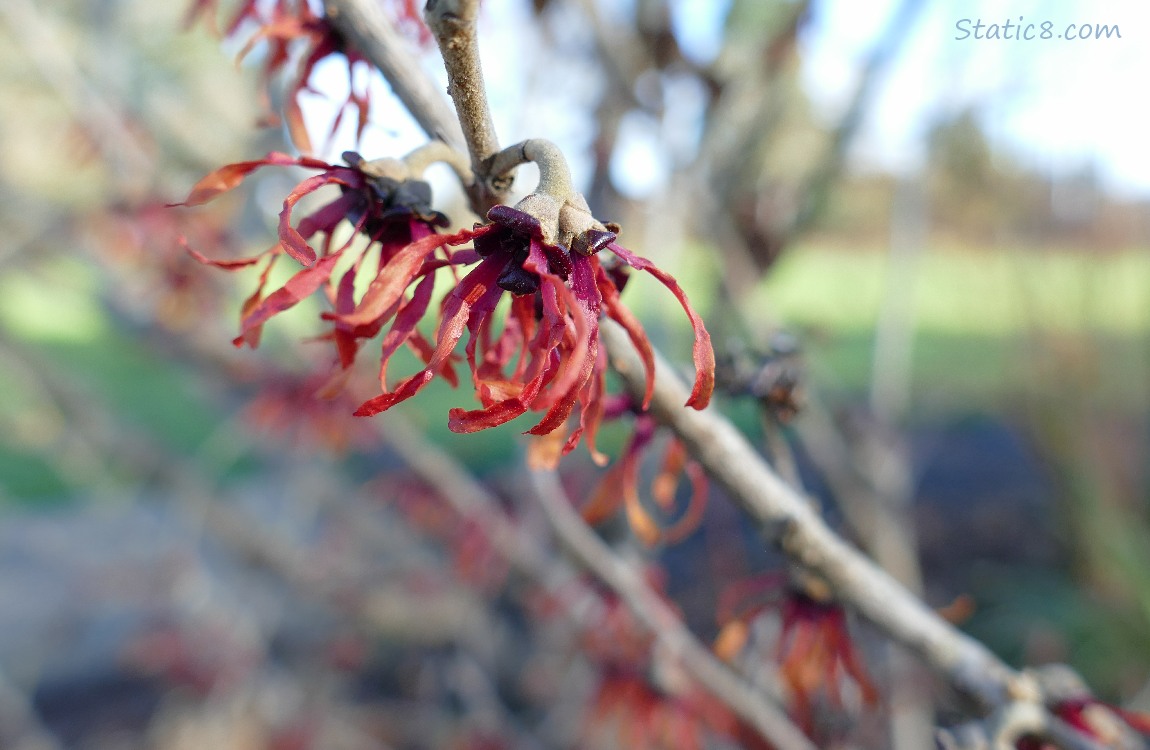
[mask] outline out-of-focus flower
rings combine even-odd
[[[241,410],[240,417],[248,428],[276,443],[294,448],[311,450],[320,445],[338,454],[352,446],[365,447],[373,437],[372,431],[359,424],[348,424],[347,414],[354,405],[347,391],[333,391],[329,378],[323,375],[303,375],[265,372],[258,373],[258,390],[254,396]]]
[[[589,745],[664,750],[708,747],[712,738],[721,737],[737,741],[740,747],[756,750],[765,750],[770,747],[723,703],[701,689],[674,663],[665,664],[661,670],[654,654],[654,639],[650,631],[640,624],[628,607],[617,598],[609,594],[604,597],[606,611],[584,637],[584,652],[599,666],[599,679],[585,725],[584,739]],[[652,589],[662,594],[662,571],[649,567],[645,576]]]
[[[1083,696],[1061,701],[1049,709],[1053,714],[1082,734],[1108,747],[1118,747],[1124,735],[1131,730],[1140,735],[1150,736],[1150,716],[1112,706],[1090,696]],[[1056,747],[1034,737],[1023,737],[1016,744],[1018,750],[1051,750]]]
[[[713,648],[720,657],[729,661],[742,651],[749,638],[750,624],[766,611],[777,610],[781,624],[775,656],[780,674],[790,693],[793,714],[802,727],[809,732],[813,729],[812,705],[816,694],[822,692],[837,706],[841,705],[841,680],[848,676],[859,689],[864,704],[870,705],[878,702],[879,694],[866,672],[852,642],[844,609],[835,603],[818,601],[790,584],[785,575],[765,575],[733,585],[720,598],[718,617],[722,627]]]
[[[619,418],[629,412],[634,414],[634,426],[631,438],[618,462],[608,470],[582,510],[585,520],[592,524],[602,522],[623,507],[630,526],[641,542],[650,545],[661,543],[672,544],[686,537],[698,527],[705,509],[708,493],[708,482],[702,466],[690,458],[684,445],[675,437],[669,438],[661,467],[650,487],[650,493],[658,508],[669,516],[675,513],[675,497],[681,475],[685,473],[690,480],[691,494],[678,518],[668,525],[661,524],[641,502],[638,486],[642,458],[656,435],[658,426],[653,416],[639,411],[629,396],[621,395],[608,398],[604,412],[604,420]]]
[[[363,55],[355,49],[327,19],[314,13],[308,0],[275,0],[271,2],[242,0],[223,31],[224,36],[236,39],[250,33],[238,57],[242,60],[261,42],[266,43],[262,76],[265,86],[270,86],[276,76],[286,72],[293,59],[298,60],[298,66],[284,96],[284,109],[288,130],[295,146],[305,153],[313,152],[311,140],[305,126],[300,101],[301,94],[314,91],[310,86],[311,76],[318,64],[332,55],[341,55],[346,61],[349,93],[332,126],[330,136],[335,134],[348,108],[357,112],[357,138],[361,138],[369,119],[371,104],[369,87],[365,82],[371,66]],[[207,19],[214,32],[218,29],[214,21],[219,0],[193,0],[187,18],[189,25],[201,17]],[[363,68],[361,87],[356,89],[356,66]],[[267,118],[274,123],[274,115]]]
[[[114,206],[86,218],[85,238],[97,257],[113,271],[116,283],[123,287],[117,298],[126,304],[146,307],[148,316],[170,330],[184,332],[194,329],[224,301],[226,289],[217,280],[205,274],[180,246],[183,242],[225,254],[238,245],[227,227],[232,217],[218,212],[197,217],[193,220],[169,209],[161,202],[146,202],[142,204]]]
[[[603,740],[605,729],[618,738],[618,747],[652,750],[703,750],[708,734],[720,733],[727,728],[728,716],[722,705],[708,699],[706,695],[696,690],[683,695],[670,695],[654,688],[640,674],[624,671],[605,671],[597,690],[587,725],[588,740]]]

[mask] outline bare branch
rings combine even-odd
[[[530,139],[509,147],[494,155],[489,162],[492,174],[504,174],[527,162],[535,163],[540,169],[539,185],[534,192],[542,193],[560,200],[567,200],[574,192],[570,171],[565,157],[555,144],[542,139]]]
[[[379,68],[396,95],[430,137],[439,139],[461,152],[465,146],[465,141],[449,106],[430,78],[423,74],[416,63],[417,53],[397,31],[384,13],[382,4],[369,0],[326,0],[325,5],[327,16],[333,25]]]
[[[510,180],[490,180],[501,176],[488,171],[490,160],[500,149],[488,103],[479,55],[477,36],[478,0],[428,0],[424,16],[438,43],[448,76],[448,92],[454,103],[472,161],[472,166],[477,178],[477,187],[486,205],[497,203],[510,187]]]
[[[660,422],[674,430],[692,454],[727,489],[738,504],[755,519],[791,559],[817,573],[833,587],[837,598],[917,655],[961,693],[987,712],[1012,704],[1018,696],[1020,676],[982,645],[951,626],[871,561],[836,535],[821,519],[805,498],[778,477],[731,424],[712,409],[699,412],[683,407],[689,391],[663,360],[656,356],[658,372],[651,412]],[[476,0],[431,0],[427,16],[440,41],[477,176],[477,190],[492,190],[483,168],[498,149],[484,93],[475,40]],[[485,517],[486,491],[463,474],[446,470],[454,462],[439,457],[424,440],[417,449],[409,436],[392,439],[391,444],[417,472],[434,482],[456,506]],[[644,388],[644,367],[622,329],[606,320],[600,329],[604,345],[630,389],[641,394]],[[505,551],[521,566],[536,558],[537,551],[501,519],[489,529],[498,547],[502,539],[513,545]],[[380,52],[379,46],[364,38],[360,48],[371,57]],[[331,5],[344,8],[367,0],[329,0]],[[447,132],[446,122],[425,125],[432,132]],[[423,114],[441,117],[443,109],[438,107]],[[663,617],[649,614],[658,627]],[[403,75],[419,73],[412,65]],[[394,438],[395,422],[388,427]]]

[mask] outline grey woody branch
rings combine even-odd
[[[448,78],[448,93],[454,103],[477,179],[472,196],[473,202],[478,199],[482,208],[498,203],[511,187],[511,180],[490,169],[491,160],[500,149],[488,102],[479,54],[477,31],[479,0],[428,0],[425,11],[425,18],[440,48]]]
[[[325,7],[327,16],[334,26],[378,67],[396,95],[409,111],[423,130],[431,137],[442,141],[460,151],[464,150],[466,142],[451,109],[435,85],[414,62],[418,55],[409,42],[398,33],[384,12],[382,3],[366,0],[327,0]]]

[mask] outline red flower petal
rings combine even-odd
[[[285,251],[303,265],[308,266],[316,262],[316,254],[299,230],[291,225],[292,211],[300,199],[326,185],[342,182],[328,173],[324,173],[307,178],[296,186],[285,199],[279,217],[279,238]]]
[[[693,356],[696,368],[696,381],[686,405],[698,409],[703,409],[708,404],[714,388],[715,359],[709,335],[701,319],[693,309],[682,289],[674,278],[647,260],[616,244],[612,244],[610,248],[617,256],[633,268],[650,273],[672,292],[679,301],[691,322],[695,337]]]
[[[208,258],[197,251],[189,245],[185,237],[181,236],[177,240],[184,250],[197,261],[203,264],[227,270],[236,270],[252,266],[266,257],[277,248],[263,252],[257,255],[244,258],[229,260],[220,260]]]
[[[252,311],[258,307],[262,298],[262,294],[276,260],[281,256],[277,254],[271,254],[267,263],[259,278],[256,289],[244,302],[241,308],[241,320],[245,319]],[[261,332],[260,326],[256,326],[244,332],[239,338],[233,340],[233,344],[238,347],[246,343],[253,349],[258,346]]]
[[[556,289],[565,304],[566,311],[556,309],[549,311],[545,296],[544,319],[550,314],[557,320],[564,320],[569,310],[575,331],[573,345],[549,390],[552,395],[541,405],[551,404],[547,413],[539,423],[529,430],[527,434],[540,435],[549,433],[563,424],[574,409],[577,393],[592,371],[597,352],[599,296],[595,288],[590,265],[584,262],[577,266],[578,280],[572,279],[578,290],[569,289],[560,277],[550,272],[541,241],[532,240],[528,258],[524,263],[524,268],[540,275],[547,287]]]
[[[431,299],[434,283],[434,276],[429,274],[417,285],[412,297],[399,308],[391,328],[383,339],[379,375],[379,382],[384,391],[387,392],[386,375],[389,360],[402,344],[407,341],[426,312]]]
[[[333,166],[320,160],[305,157],[297,158],[278,152],[270,152],[264,159],[240,162],[226,165],[205,176],[193,187],[185,201],[171,206],[195,206],[208,202],[221,194],[237,187],[245,177],[260,167],[271,165],[280,166],[300,166],[321,169],[329,169]]]
[[[597,284],[603,299],[603,304],[609,317],[623,327],[643,361],[646,378],[645,392],[641,408],[644,412],[648,408],[654,389],[655,365],[654,353],[649,340],[642,326],[627,307],[622,304],[617,287],[605,270],[600,266],[597,270]]]
[[[355,412],[355,416],[373,416],[414,395],[434,377],[436,370],[449,356],[461,337],[469,319],[473,306],[483,306],[486,297],[497,296],[503,292],[495,283],[502,272],[504,260],[496,256],[485,259],[465,277],[444,302],[444,317],[437,335],[437,345],[426,368],[404,381],[391,393],[382,394],[362,404]]]
[[[373,281],[354,311],[337,319],[351,326],[368,325],[376,322],[386,310],[396,303],[416,275],[419,268],[429,254],[446,245],[460,244],[480,235],[486,227],[473,231],[465,230],[454,235],[429,235],[408,245],[391,258]]]
[[[249,331],[257,328],[273,316],[292,307],[312,294],[328,281],[335,265],[341,256],[339,252],[320,259],[314,266],[300,271],[243,317],[241,328],[241,335],[234,340],[237,346],[245,340]]]
[[[454,408],[449,411],[449,429],[456,433],[470,433],[501,425],[525,413],[528,409],[519,398],[509,398],[484,409],[469,411],[459,408]]]

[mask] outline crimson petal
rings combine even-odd
[[[465,277],[445,301],[443,319],[437,335],[437,345],[425,369],[405,380],[392,392],[379,395],[363,403],[355,412],[355,416],[372,416],[386,410],[416,394],[434,377],[436,371],[449,356],[461,337],[470,317],[473,306],[481,306],[486,296],[503,293],[495,283],[505,262],[497,257],[491,257],[484,260]]]
[[[696,377],[692,391],[686,405],[698,409],[704,409],[709,402],[714,388],[715,370],[715,359],[709,334],[706,330],[702,320],[691,306],[684,292],[675,279],[649,261],[616,244],[612,244],[608,247],[618,257],[633,268],[649,273],[657,279],[675,295],[689,318],[694,330],[695,339],[693,349],[693,357],[696,368]]]

